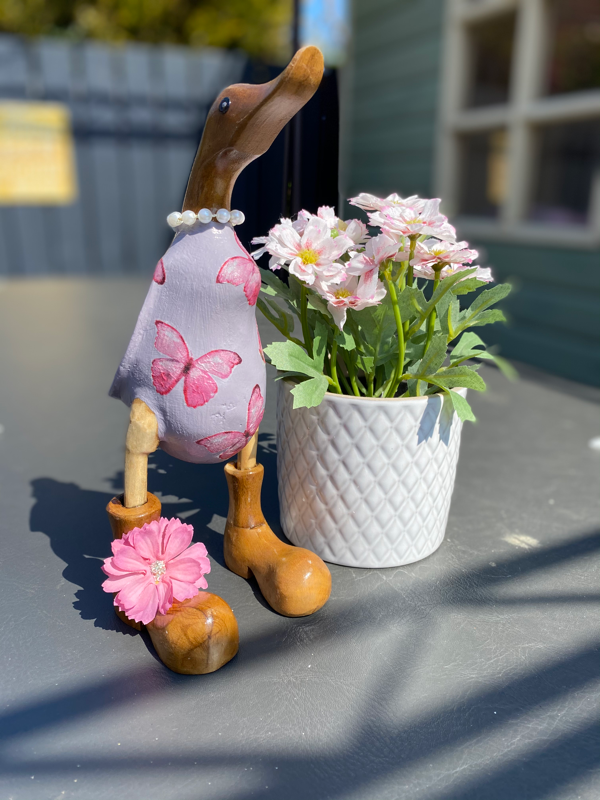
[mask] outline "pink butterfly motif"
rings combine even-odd
[[[196,359],[191,356],[182,336],[174,327],[162,321],[155,321],[157,333],[154,345],[157,350],[169,358],[157,358],[152,361],[151,372],[154,387],[160,395],[167,395],[183,377],[184,379],[183,393],[186,405],[192,408],[203,406],[217,393],[218,387],[211,375],[224,380],[230,376],[234,367],[243,361],[239,355],[229,350],[213,350]]]
[[[259,385],[254,386],[248,406],[246,430],[242,433],[237,431],[231,431],[215,434],[204,438],[195,442],[218,456],[222,460],[226,460],[240,451],[248,442],[257,431],[264,413],[264,402]]]
[[[157,264],[154,271],[153,277],[153,281],[160,285],[164,285],[166,278],[166,274],[162,257]]]
[[[260,272],[253,259],[248,256],[235,256],[226,260],[221,267],[217,276],[216,282],[221,284],[226,283],[238,286],[243,284],[244,293],[250,306],[254,306],[257,301],[261,284]]]

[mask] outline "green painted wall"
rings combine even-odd
[[[354,36],[351,91],[344,172],[348,197],[363,190],[383,195],[396,191],[405,196],[414,193],[431,197],[434,182],[433,175],[441,70],[444,0],[353,0],[353,24]],[[486,252],[482,264],[491,266],[498,281],[511,281],[515,289],[504,305],[505,312],[510,318],[510,326],[491,326],[478,331],[486,342],[499,344],[503,354],[575,380],[600,385],[600,251],[571,250],[555,247],[541,247],[479,240],[471,244]]]
[[[431,191],[441,53],[440,46],[442,32],[443,0],[353,0],[353,28],[354,32],[351,118],[347,162],[347,185],[351,192],[368,191],[390,192],[397,190],[407,194],[418,193],[425,195]]]

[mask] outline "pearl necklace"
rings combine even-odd
[[[214,218],[220,223],[225,224],[229,222],[232,226],[241,225],[245,220],[245,215],[240,210],[229,210],[222,208],[213,214],[209,208],[202,208],[197,214],[191,210],[187,210],[182,213],[176,211],[169,214],[167,218],[167,222],[170,227],[174,229],[178,228],[182,225],[191,227],[197,220],[206,225]]]

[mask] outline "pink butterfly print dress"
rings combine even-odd
[[[155,413],[158,423],[160,446],[172,456],[194,463],[220,463],[242,449],[259,426],[264,410],[266,376],[254,311],[261,283],[259,270],[239,241],[231,226],[214,222],[208,225],[199,225],[178,234],[156,267],[151,285],[125,355],[118,369],[109,393],[129,406],[138,397]]]

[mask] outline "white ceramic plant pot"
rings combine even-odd
[[[443,541],[455,479],[462,424],[441,396],[395,399],[375,399],[327,394],[319,407],[292,410],[293,399],[288,382],[279,381],[277,412],[278,482],[282,529],[291,542],[311,550],[327,561],[347,566],[376,568],[400,566],[423,559],[435,551]],[[460,394],[466,397],[466,389],[459,389]]]

